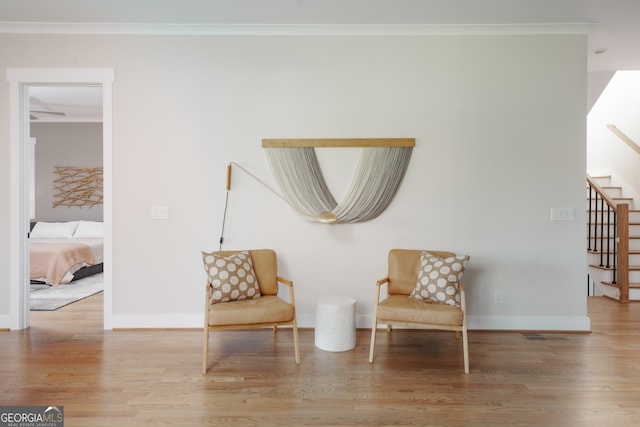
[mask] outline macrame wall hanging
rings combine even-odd
[[[103,167],[90,168],[63,166],[55,166],[54,173],[57,177],[53,182],[54,196],[53,207],[61,206],[74,207],[79,207],[99,205],[103,203]]]

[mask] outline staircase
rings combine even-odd
[[[640,210],[635,210],[633,198],[624,196],[625,192],[624,187],[612,185],[612,176],[587,177],[587,242],[589,286],[591,295],[601,295],[624,303],[640,300]]]

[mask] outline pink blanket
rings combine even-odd
[[[79,268],[86,265],[92,265],[95,263],[90,246],[80,243],[75,243],[55,242],[47,243],[31,242],[30,245],[30,278],[40,280],[46,277],[46,282],[51,285],[58,285],[69,270],[75,268],[74,272]]]

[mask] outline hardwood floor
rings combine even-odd
[[[452,333],[423,331],[378,332],[374,365],[367,363],[370,330],[358,330],[356,349],[338,354],[316,349],[312,330],[300,330],[302,362],[296,367],[290,330],[281,330],[275,335],[271,330],[211,333],[209,374],[200,374],[202,330],[102,330],[102,293],[54,312],[31,312],[32,327],[24,331],[0,332],[0,405],[64,405],[66,426],[203,426],[207,425],[304,426],[476,425],[567,426],[640,426],[640,304],[623,305],[598,297],[590,297],[588,304],[593,330],[592,334],[491,332],[469,331],[471,374],[464,375],[461,344]]]

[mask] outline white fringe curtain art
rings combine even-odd
[[[399,188],[408,166],[414,145],[414,139],[379,139],[333,140],[263,140],[263,144],[272,173],[282,192],[282,196],[288,204],[301,214],[320,222],[331,223],[357,223],[371,220],[380,215],[392,201]],[[362,147],[356,168],[344,200],[338,203],[327,186],[315,153],[315,147],[345,147],[348,146]]]

